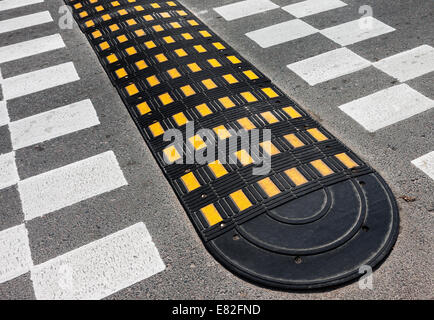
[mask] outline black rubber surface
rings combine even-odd
[[[374,267],[386,257],[397,238],[399,222],[397,206],[391,191],[379,175],[314,120],[293,101],[284,94],[266,77],[208,28],[194,15],[176,1],[113,0],[65,0],[73,9],[74,17],[91,44],[148,145],[184,207],[209,252],[226,267],[236,274],[261,285],[289,289],[310,289],[337,285],[360,276],[358,268],[365,264]],[[183,158],[194,152],[194,147],[188,141],[187,122],[194,122],[195,130],[212,129],[223,126],[232,133],[248,126],[259,129],[271,129],[272,137],[271,171],[266,175],[253,175],[252,170],[267,149],[245,150],[255,162],[243,165],[240,161],[232,164],[223,164],[216,175],[208,164],[167,164],[163,156],[173,142],[163,140],[163,133],[172,128],[180,129],[185,139],[183,143],[174,147]],[[202,137],[206,145],[212,145],[224,138],[215,135]],[[227,148],[225,155],[231,158],[240,147],[239,141],[236,149]]]

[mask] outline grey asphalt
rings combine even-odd
[[[162,272],[111,295],[107,299],[401,299],[434,298],[434,252],[433,248],[434,212],[434,181],[409,163],[413,159],[434,150],[434,109],[370,134],[338,109],[339,105],[393,85],[394,79],[371,67],[312,87],[286,68],[287,64],[338,48],[335,43],[318,34],[263,50],[245,36],[246,32],[291,19],[290,15],[280,9],[228,22],[211,9],[234,0],[181,0],[185,5],[242,55],[255,65],[345,144],[381,173],[397,197],[405,195],[416,198],[413,203],[398,199],[401,221],[400,235],[392,253],[375,273],[373,290],[361,290],[356,282],[329,291],[308,293],[283,292],[261,288],[240,279],[226,270],[207,253],[170,186],[164,177],[87,41],[75,24],[73,30],[61,30],[53,23],[0,35],[0,46],[16,43],[57,32],[61,34],[68,48],[0,65],[3,76],[7,77],[73,60],[81,81],[13,100],[8,104],[11,120],[18,119],[87,98],[91,99],[101,121],[101,125],[19,150],[16,155],[20,178],[26,178],[110,150],[114,151],[128,182],[126,186],[27,222],[33,262],[41,263],[141,221],[145,223],[167,268]],[[401,0],[366,1],[345,0],[348,6],[302,19],[318,29],[356,19],[360,5],[370,4],[374,10],[374,17],[395,28],[395,32],[348,46],[354,52],[367,59],[373,61],[425,44],[434,46],[434,8],[431,1]],[[24,220],[16,187],[0,190],[0,230],[16,225]],[[29,273],[0,285],[0,299],[35,299]],[[55,0],[0,14],[0,20],[48,9],[56,22],[62,1]],[[410,86],[434,100],[434,72],[407,82]],[[9,132],[0,126],[0,153],[11,151]],[[275,4],[286,5],[298,1],[274,0]]]

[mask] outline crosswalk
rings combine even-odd
[[[60,210],[112,191],[127,187],[128,183],[113,151],[108,151],[22,179],[16,158],[22,150],[43,142],[56,139],[101,125],[98,114],[91,99],[85,99],[61,106],[55,107],[47,111],[18,119],[10,119],[8,105],[12,101],[48,90],[82,81],[73,61],[48,66],[25,73],[13,75],[3,78],[0,72],[0,85],[3,98],[0,102],[0,126],[7,126],[10,136],[11,150],[0,155],[0,192],[11,187],[17,189],[21,202],[21,209],[24,219],[19,224],[0,231],[0,284],[30,272],[36,299],[100,299],[105,297],[164,270],[165,265],[144,223],[139,222],[105,237],[94,241],[37,265],[33,263],[31,245],[26,225],[35,218],[44,219]],[[0,71],[3,64],[20,59],[31,59],[35,56],[58,51],[61,56],[67,48],[60,34],[56,32],[57,28],[49,11],[41,11],[0,21],[0,34],[13,35],[23,29],[43,24],[51,23],[53,34],[17,43],[0,46]],[[0,5],[0,12],[14,13],[14,9],[25,7],[36,8],[35,4],[43,3],[43,0],[1,0]]]
[[[386,82],[386,88],[364,97],[345,103],[337,108],[343,112],[369,132],[373,132],[408,119],[413,116],[428,111],[434,107],[434,101],[409,86],[406,82],[434,71],[434,48],[426,44],[411,49],[385,58],[379,61],[370,61],[352,51],[348,46],[391,33],[397,30],[372,16],[365,16],[358,19],[330,26],[320,30],[306,22],[301,18],[314,16],[323,12],[335,10],[347,6],[344,0],[310,0],[300,1],[281,7],[268,0],[262,0],[255,3],[248,1],[237,1],[213,9],[228,22],[241,19],[249,16],[262,14],[270,10],[282,10],[288,13],[289,20],[247,32],[246,36],[263,49],[265,54],[275,46],[297,40],[309,39],[313,34],[318,34],[334,42],[339,48],[295,61],[291,61],[289,56],[287,67],[291,72],[302,79],[312,87],[367,68],[374,68],[397,80],[396,84],[392,87]],[[424,161],[425,165],[416,159],[412,163],[425,172],[428,176],[432,177],[432,164],[426,166],[426,161],[433,161],[432,152],[420,157]]]

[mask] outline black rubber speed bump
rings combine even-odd
[[[360,277],[359,268],[364,265],[374,267],[386,257],[396,240],[398,232],[398,210],[392,193],[380,176],[271,83],[263,74],[242,57],[190,12],[176,1],[108,0],[65,0],[73,9],[73,15],[92,46],[168,180],[181,202],[209,252],[226,267],[238,275],[259,284],[286,289],[310,289],[336,285]],[[188,156],[210,144],[225,141],[236,131],[243,129],[248,133],[255,129],[271,129],[271,139],[262,141],[257,149],[251,150],[238,143],[235,148],[227,148],[222,155],[236,160],[232,163],[187,163]],[[267,154],[271,159],[271,170],[265,175],[254,175],[252,169],[258,166],[257,159]],[[164,132],[173,128],[179,129],[184,139],[182,143],[174,144],[163,139]],[[201,129],[210,129],[211,136],[197,133]],[[188,127],[193,122],[195,127],[194,135],[189,134]]]

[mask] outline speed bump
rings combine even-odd
[[[263,74],[177,1],[147,0],[64,0],[72,7],[74,18],[94,49],[99,59],[180,201],[208,251],[223,265],[235,274],[260,285],[285,289],[309,289],[334,286],[360,277],[359,268],[363,266],[376,267],[390,251],[397,238],[399,222],[397,206],[391,191],[380,175],[312,118]],[[250,150],[240,145],[224,150],[224,155],[235,160],[231,164],[216,160],[206,164],[184,161],[192,153],[204,150],[208,144],[229,140],[237,130],[251,132],[255,129],[271,129],[271,139],[261,141],[257,150]],[[271,157],[271,170],[266,174],[254,175],[252,169],[257,167],[257,157],[265,155]],[[178,129],[185,139],[183,143],[174,144],[162,138],[169,129]],[[199,134],[199,129],[210,129],[212,137]],[[187,127],[193,123],[196,131],[189,135]]]

